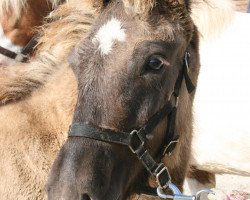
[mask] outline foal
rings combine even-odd
[[[100,200],[120,200],[129,198],[132,194],[143,192],[145,181],[150,176],[143,168],[133,152],[137,152],[137,155],[152,174],[159,178],[162,171],[166,172],[162,165],[156,166],[152,160],[157,160],[163,158],[162,150],[171,136],[180,136],[178,144],[172,155],[164,157],[163,162],[168,168],[174,183],[181,188],[184,180],[190,154],[192,123],[192,105],[194,93],[188,94],[186,86],[191,93],[190,80],[183,73],[189,68],[189,75],[192,81],[196,83],[199,70],[198,39],[196,30],[190,16],[189,1],[130,1],[125,0],[114,2],[104,9],[93,25],[88,37],[82,41],[71,55],[69,60],[78,83],[78,98],[69,137],[54,163],[48,183],[48,196],[50,200],[56,199],[73,200],[85,199]],[[130,143],[130,148],[118,144],[126,144],[126,138],[130,136],[137,138],[134,144]],[[144,143],[138,149],[133,147],[138,145],[138,137],[145,142],[145,147],[149,151],[142,151]],[[146,135],[140,135],[133,130],[137,130],[147,123],[145,130]],[[175,116],[173,108],[177,109],[176,125],[170,116]],[[180,94],[178,104],[175,98]],[[183,75],[186,81],[182,85]],[[154,121],[161,116],[162,120]],[[190,55],[190,59],[186,58]]]
[[[45,77],[54,77],[49,83],[21,101],[16,101],[8,105],[0,106],[0,164],[0,174],[1,178],[0,189],[0,193],[1,199],[36,200],[45,200],[45,186],[49,170],[56,154],[66,137],[66,132],[71,121],[77,92],[76,89],[75,79],[67,65],[66,59],[69,52],[78,41],[84,37],[96,14],[96,10],[84,0],[80,5],[73,3],[63,4],[51,14],[52,22],[43,26],[42,36],[39,40],[40,44],[34,57],[30,62],[6,67],[0,67],[0,88],[5,81],[5,84],[13,83],[15,88],[11,93],[16,96],[24,94],[18,86],[25,85],[26,87],[25,92],[30,91],[39,86],[47,81]],[[26,80],[22,80],[25,76]],[[0,93],[3,91],[1,87]],[[7,78],[14,78],[11,80]]]

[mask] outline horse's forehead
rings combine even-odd
[[[121,44],[122,48],[129,45],[126,45],[128,42],[130,47],[135,48],[133,45],[134,43],[135,45],[145,40],[174,40],[174,27],[169,23],[166,20],[161,27],[158,26],[154,28],[151,27],[152,25],[144,21],[127,19],[125,21],[124,19],[120,20],[118,17],[112,16],[110,19],[98,27],[93,37],[92,42],[97,50],[100,51],[101,55],[107,55],[111,53],[114,48],[115,44]]]
[[[105,55],[109,54],[112,50],[112,45],[113,47],[114,42],[124,42],[126,38],[126,31],[122,26],[122,22],[116,18],[114,17],[113,17],[101,26],[95,35],[92,41],[94,44],[98,46],[98,50],[102,51],[101,52],[101,54]]]

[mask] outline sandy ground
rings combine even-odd
[[[246,177],[233,175],[218,175],[216,176],[217,186],[215,191],[216,193],[216,197],[209,198],[212,200],[250,200],[250,177]]]
[[[226,192],[232,191],[233,190],[237,190],[244,191],[250,193],[250,177],[246,177],[233,175],[217,175],[216,178],[217,184],[217,188],[222,190]]]

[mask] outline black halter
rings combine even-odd
[[[25,47],[24,47],[20,53],[17,53],[7,49],[1,46],[0,47],[0,54],[4,55],[5,56],[15,60],[19,62],[25,62],[27,61],[29,56],[32,52],[37,44],[37,40],[38,36],[36,34],[35,37],[34,35]]]
[[[107,142],[112,143],[128,146],[133,153],[137,155],[138,158],[151,175],[155,177],[158,184],[161,189],[167,189],[170,183],[171,183],[171,179],[167,167],[162,163],[157,163],[154,159],[149,153],[145,147],[145,142],[147,139],[147,135],[150,134],[159,123],[160,121],[166,117],[168,118],[168,124],[166,132],[165,144],[162,150],[161,158],[166,155],[170,155],[178,142],[179,136],[178,134],[175,134],[175,127],[176,113],[178,104],[179,94],[183,79],[185,79],[186,84],[188,92],[191,93],[195,88],[190,79],[188,73],[189,55],[187,51],[183,60],[183,66],[179,73],[178,77],[176,81],[174,90],[170,98],[163,108],[161,109],[149,119],[145,125],[138,130],[134,130],[130,132],[123,132],[121,131],[117,132],[87,124],[77,123],[73,123],[70,127],[68,135],[70,137],[83,137]]]

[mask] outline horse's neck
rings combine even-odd
[[[29,199],[34,199],[33,193],[30,193],[30,190],[26,190],[27,186],[33,185],[42,190],[36,198],[43,199],[44,192],[43,189],[47,179],[49,169],[57,153],[61,146],[67,138],[67,131],[71,122],[76,96],[76,82],[73,74],[68,67],[59,70],[51,80],[43,87],[37,90],[30,96],[25,99],[18,102],[0,106],[0,141],[1,145],[0,150],[1,154],[0,161],[2,164],[0,167],[0,174],[3,180],[2,184],[0,184],[0,193],[3,194],[2,199],[24,199],[18,195],[23,194]],[[17,187],[21,190],[16,190]]]
[[[48,113],[54,117],[49,121],[56,126],[60,126],[62,131],[67,131],[70,124],[72,120],[73,112],[75,107],[77,95],[77,86],[75,77],[72,71],[69,67],[64,67],[54,74],[54,78],[50,81],[42,88],[35,91],[30,100],[29,101],[35,106],[40,103],[42,109],[46,109]]]

